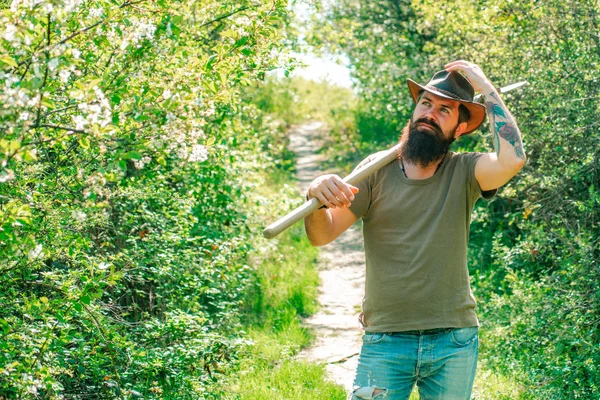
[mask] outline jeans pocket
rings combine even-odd
[[[478,327],[469,327],[465,328],[457,328],[452,330],[451,335],[451,339],[454,344],[460,347],[464,347],[469,345],[475,341],[478,337]]]
[[[384,339],[385,335],[384,333],[365,333],[362,339],[364,344],[374,344],[378,343]]]

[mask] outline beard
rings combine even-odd
[[[409,121],[402,131],[400,140],[403,144],[400,151],[402,158],[411,163],[425,168],[442,158],[448,151],[451,144],[455,141],[454,137],[447,138],[440,127],[433,121],[426,118],[422,118],[413,122]],[[427,127],[418,126],[418,124],[424,122],[431,126]]]

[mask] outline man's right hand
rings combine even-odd
[[[354,194],[360,190],[356,187],[346,183],[337,175],[332,174],[328,174],[317,177],[310,185],[308,191],[308,199],[315,197],[319,199],[321,203],[330,208],[343,207],[348,207],[354,199]]]

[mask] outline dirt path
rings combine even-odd
[[[356,224],[330,244],[321,248],[319,259],[319,273],[321,280],[318,298],[320,309],[318,313],[305,321],[306,326],[314,330],[316,337],[315,343],[300,353],[298,357],[320,363],[324,363],[332,380],[350,390],[352,386],[358,353],[360,349],[362,330],[357,318],[364,293],[364,259],[363,244],[360,224]],[[300,193],[305,194],[309,184],[317,176],[324,173],[335,173],[335,171],[323,171],[319,168],[323,159],[315,153],[323,146],[323,125],[317,122],[300,125],[292,129],[290,136],[290,149],[296,153],[297,160],[296,167]]]

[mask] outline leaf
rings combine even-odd
[[[82,304],[78,302],[74,302],[73,306],[75,309],[76,310],[80,312],[84,309],[83,308]]]
[[[48,298],[44,296],[43,296],[39,298],[40,302],[42,302],[44,304],[48,304],[49,302]]]
[[[56,104],[53,100],[49,99],[44,99],[41,104],[52,110],[56,108]]]
[[[242,46],[247,43],[248,39],[248,37],[246,36],[241,37],[243,38],[238,39],[235,43],[234,47],[237,48],[241,47]]]
[[[23,160],[26,162],[32,162],[37,160],[37,158],[36,154],[32,150],[28,150],[28,151],[23,152]]]
[[[124,171],[127,171],[127,162],[124,160],[119,160],[118,163],[117,162],[119,168]]]
[[[126,153],[121,157],[124,159],[128,159],[141,160],[143,156],[139,151],[131,151]]]
[[[0,58],[0,61],[4,64],[15,68],[18,67],[18,63],[12,58],[9,56],[4,56]]]
[[[1,320],[0,321],[0,326],[1,326],[4,333],[6,336],[10,331],[10,325],[6,322],[7,321],[3,319]]]
[[[90,142],[88,138],[84,136],[83,136],[79,138],[79,142],[80,146],[84,149],[89,149],[90,147]]]
[[[212,70],[213,66],[217,59],[217,54],[211,55],[205,67],[205,71],[206,69],[207,71]]]
[[[80,298],[81,303],[88,305],[90,305],[91,300],[90,297],[91,296],[85,295]]]
[[[19,140],[13,140],[9,142],[8,151],[11,153],[16,153],[21,147],[21,141]]]

